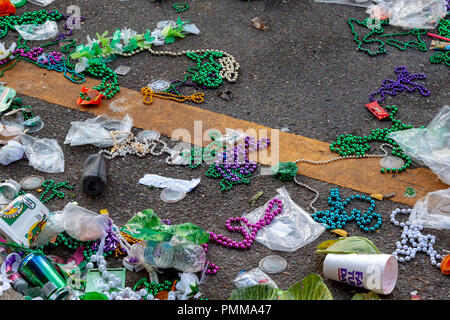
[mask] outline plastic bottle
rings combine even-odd
[[[168,268],[174,268],[183,272],[188,272],[193,273],[201,271],[205,264],[206,260],[206,254],[203,247],[193,244],[180,244],[180,243],[173,245],[169,242],[162,241],[162,242],[147,241],[144,253],[145,262],[157,268],[167,269]]]

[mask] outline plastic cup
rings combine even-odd
[[[386,254],[328,254],[325,258],[323,265],[323,271],[324,277],[330,279],[355,286],[367,289],[380,294],[390,294],[393,290],[397,281],[398,269],[397,259],[394,256]]]

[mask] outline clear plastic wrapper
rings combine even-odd
[[[0,152],[0,164],[4,165],[8,165],[13,162],[17,161],[23,158],[24,152],[24,147],[18,142],[14,140],[10,140],[6,146],[1,147]]]
[[[273,286],[273,287],[278,289],[278,287],[276,283],[265,273],[259,268],[254,268],[254,269],[247,271],[241,271],[238,275],[234,280],[236,287],[242,287],[251,286],[259,284],[264,284]]]
[[[133,124],[133,120],[127,113],[122,120],[112,119],[105,115],[101,115],[94,118],[86,119],[88,120],[82,122],[78,121],[71,122],[71,127],[65,139],[64,144],[70,144],[70,146],[76,146],[90,144],[101,148],[113,146],[114,142],[110,132],[113,131],[120,132],[124,132],[124,134],[117,134],[116,139],[119,143],[128,136],[128,134],[131,130]]]
[[[62,212],[62,219],[64,231],[66,231],[68,235],[80,241],[87,241],[98,240],[104,236],[108,227],[108,216],[98,214],[79,206],[74,203],[69,203],[64,208]]]
[[[63,215],[61,211],[57,211],[55,212],[50,212],[47,218],[47,222],[45,226],[39,234],[35,242],[35,246],[39,247],[45,245],[52,239],[56,236],[64,231]]]
[[[23,25],[18,25],[14,26],[21,36],[26,40],[47,40],[55,37],[59,34],[57,22],[48,20],[46,22],[40,25],[27,24]]]
[[[37,170],[49,173],[55,173],[64,172],[64,155],[62,150],[57,141],[53,139],[46,139],[48,138],[39,139],[25,134],[21,136],[21,141],[24,147],[25,153],[29,161],[29,165],[33,167]]]
[[[440,190],[428,193],[426,196],[418,200],[412,210],[409,219],[412,223],[420,224],[424,227],[438,229],[450,229],[450,188],[442,190]]]
[[[376,1],[364,0],[314,0],[314,2],[319,3],[339,4],[344,5],[348,5],[360,7],[367,7],[373,4]]]
[[[276,198],[280,199],[283,204],[283,210],[281,214],[277,215],[270,225],[260,229],[257,234],[255,240],[272,250],[292,252],[315,240],[325,229],[322,225],[314,221],[308,213],[294,202],[293,202],[285,188],[278,188]],[[269,200],[264,206],[260,207],[244,216],[251,223],[255,223],[264,216],[265,210],[269,203]]]
[[[1,120],[2,124],[6,126],[14,126],[18,128],[23,131],[24,129],[24,117],[22,113],[18,109],[11,111],[2,115]]]
[[[450,185],[450,106],[446,105],[438,112],[428,126],[424,129],[415,128],[391,133],[387,136],[396,141],[402,149],[404,153],[420,164],[428,166],[444,183]]]
[[[407,29],[434,29],[438,24],[440,20],[446,16],[446,0],[401,0],[387,1],[379,0],[376,4],[369,7],[367,12],[372,18],[376,18],[380,20],[389,18],[389,24]]]
[[[148,264],[156,268],[160,268],[165,269],[170,268],[174,268],[183,272],[188,272],[193,273],[201,271],[206,262],[206,254],[203,247],[186,242],[176,242],[176,243],[164,241],[159,242],[153,241],[147,241],[145,244],[144,259],[143,263]]]
[[[30,3],[42,6],[46,6],[54,2],[56,0],[28,0],[29,3],[30,1]]]

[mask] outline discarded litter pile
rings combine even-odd
[[[385,79],[378,90],[369,94],[367,108],[379,122],[387,121],[390,126],[371,130],[369,135],[340,134],[329,146],[331,157],[336,152],[339,157],[318,161],[302,158],[289,162],[281,162],[270,168],[271,179],[303,187],[315,194],[308,212],[296,203],[285,187],[278,188],[265,203],[249,212],[223,220],[223,229],[205,230],[191,222],[174,224],[150,208],[138,209],[125,224],[119,226],[105,208],[98,213],[73,202],[74,184],[80,182],[83,195],[92,199],[104,196],[114,172],[109,172],[110,164],[128,157],[138,157],[143,161],[163,156],[166,164],[193,170],[206,165],[206,179],[219,179],[220,192],[230,195],[256,180],[259,167],[255,155],[272,147],[272,141],[266,137],[257,137],[231,129],[225,136],[211,130],[209,144],[204,147],[187,145],[169,147],[159,132],[152,130],[133,131],[133,120],[128,113],[121,120],[104,114],[82,121],[72,121],[63,143],[69,147],[89,145],[98,148],[85,159],[78,181],[30,175],[25,177],[8,177],[0,183],[0,246],[1,278],[0,295],[11,288],[30,300],[171,300],[206,299],[202,293],[202,285],[227,267],[214,263],[209,256],[214,250],[235,251],[250,255],[255,252],[255,242],[273,251],[294,252],[317,241],[320,236],[330,235],[330,239],[317,244],[315,253],[323,257],[323,265],[283,291],[269,275],[283,272],[290,262],[276,254],[265,256],[256,268],[237,273],[229,300],[332,300],[333,296],[323,278],[340,282],[369,292],[355,294],[352,299],[377,299],[394,291],[399,274],[398,263],[407,263],[421,253],[429,255],[431,273],[450,275],[450,256],[434,249],[439,240],[424,228],[450,229],[450,189],[431,192],[409,209],[396,208],[390,213],[378,211],[377,202],[393,196],[378,194],[367,195],[355,193],[345,198],[338,188],[329,189],[328,208],[316,209],[313,205],[321,196],[318,191],[299,180],[302,164],[326,165],[339,160],[380,158],[380,174],[401,174],[415,163],[427,166],[446,184],[450,184],[450,106],[443,106],[428,125],[416,129],[396,118],[399,109],[396,105],[381,106],[389,96],[409,93],[429,97],[431,93],[420,80],[428,79],[425,74],[413,73],[405,65],[394,69],[397,79]],[[198,90],[217,89],[225,82],[236,83],[240,66],[232,55],[220,50],[205,49],[174,52],[153,50],[155,46],[168,45],[191,34],[199,34],[197,27],[188,21],[159,21],[154,29],[139,33],[129,28],[118,28],[108,37],[108,30],[83,44],[67,39],[74,35],[71,19],[55,10],[41,10],[14,16],[15,7],[9,7],[0,18],[0,39],[13,30],[19,33],[17,44],[0,44],[0,77],[20,60],[60,73],[77,85],[84,84],[87,75],[102,80],[93,88],[81,87],[80,95],[72,98],[81,106],[99,107],[103,98],[112,99],[120,90],[118,78],[131,70],[125,65],[113,71],[107,63],[146,51],[155,56],[186,57],[193,63],[182,80],[156,80],[142,87],[143,103],[149,105],[156,99],[200,103],[205,102],[205,93]],[[24,106],[13,87],[0,86],[0,165],[7,166],[25,160],[36,170],[48,175],[65,172],[65,160],[63,150],[55,139],[37,138],[32,134],[45,132],[43,118],[34,114],[31,106]],[[402,14],[407,11],[403,0],[391,2],[363,3],[371,17],[363,21],[352,19],[347,20],[359,49],[370,56],[386,54],[386,44],[403,51],[410,47],[426,52],[425,30],[437,26],[440,38],[449,37],[449,21],[442,12],[442,1],[433,1],[431,13],[417,23],[407,22]],[[182,202],[201,182],[201,178],[183,180],[144,172],[136,184],[161,189],[161,200],[166,203]],[[370,238],[390,222],[403,229],[398,242],[392,244],[392,253],[382,253],[370,239],[358,235],[350,236],[344,228],[353,222],[357,231]],[[409,27],[409,31],[387,34],[384,29],[387,25]],[[431,63],[450,62],[443,50],[430,58]],[[129,273],[142,274],[142,278],[131,287],[126,285]],[[178,13],[186,12],[190,6],[184,3],[176,3],[171,7]],[[177,270],[171,280],[160,279],[161,270]],[[52,40],[49,44],[28,48],[27,41]],[[217,93],[223,100],[232,101],[231,91]],[[370,153],[373,143],[379,143],[383,154]],[[57,22],[64,19],[66,33],[59,33]],[[180,94],[183,87],[195,88],[195,92],[189,95]],[[357,27],[367,28],[371,31],[361,39]],[[68,258],[54,254],[58,248],[70,253]],[[262,195],[262,190],[249,201],[252,207]],[[110,266],[114,259],[123,264],[118,269]],[[61,206],[57,211],[49,211],[49,203]],[[408,214],[408,221],[400,222],[399,215]],[[377,52],[367,48],[374,43],[379,45]],[[59,45],[59,51],[46,50],[54,44]],[[319,2],[349,3],[345,1],[315,0]],[[416,39],[403,42],[398,39],[412,36]],[[433,49],[448,50],[436,43]],[[366,206],[361,211],[355,204]]]

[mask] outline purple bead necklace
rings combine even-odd
[[[216,234],[212,232],[208,231],[210,235],[209,239],[211,241],[228,248],[241,249],[243,250],[248,249],[251,247],[254,240],[258,231],[265,226],[269,225],[274,218],[278,215],[282,213],[283,206],[282,201],[274,197],[269,203],[265,211],[265,214],[263,218],[259,219],[259,221],[253,224],[249,223],[248,219],[244,217],[232,217],[227,220],[225,225],[226,229],[232,232],[239,232],[243,234],[245,240],[239,241],[233,240],[221,234]],[[241,226],[232,226],[231,223],[236,223],[243,222],[251,232],[249,233],[245,227]],[[276,209],[273,208],[276,203]]]
[[[385,100],[387,94],[394,96],[401,92],[405,91],[405,90],[409,92],[418,91],[424,96],[430,96],[430,91],[420,84],[413,82],[413,80],[417,79],[419,80],[426,79],[426,74],[410,74],[405,66],[401,66],[396,68],[394,72],[398,74],[396,81],[391,79],[385,79],[382,83],[381,88],[377,91],[372,93],[369,97],[370,101],[375,101],[381,102]],[[382,95],[380,99],[373,98],[378,95]],[[408,88],[407,84],[410,85]]]

